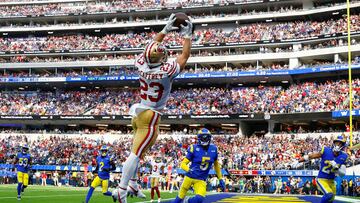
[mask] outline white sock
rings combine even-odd
[[[137,183],[137,179],[138,173],[137,172],[139,164],[139,162],[137,162],[135,172],[133,176],[132,176],[130,180],[130,184],[132,187],[136,187],[136,190],[138,185]]]
[[[133,153],[132,152],[125,162],[122,170],[122,174],[121,181],[119,186],[126,189],[129,183],[129,181],[134,175],[134,173],[136,173],[138,162],[139,164],[139,157],[138,157]]]

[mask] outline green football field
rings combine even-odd
[[[87,192],[88,188],[59,187],[49,186],[44,187],[42,186],[34,186],[30,185],[25,191],[22,196],[22,200],[20,201],[17,200],[17,196],[16,185],[0,185],[0,203],[57,203],[80,203],[84,202]],[[94,192],[92,197],[89,203],[107,203],[105,202],[113,203],[112,198],[107,196],[102,195],[101,188],[97,188]],[[150,190],[145,190],[144,192],[147,197],[147,200],[136,198],[128,198],[128,203],[139,202],[149,202],[150,198]],[[173,193],[165,192],[161,192],[162,200],[175,198],[177,194],[177,190]]]

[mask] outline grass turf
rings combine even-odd
[[[88,188],[61,187],[47,186],[46,187],[40,186],[36,186],[30,185],[25,191],[22,196],[22,200],[20,201],[17,200],[17,196],[16,185],[0,185],[0,203],[64,203],[81,203],[85,201],[86,193],[87,195]],[[112,198],[107,196],[102,195],[100,186],[94,192],[92,197],[89,203],[107,203],[105,202],[113,203]],[[145,202],[150,200],[150,190],[146,190],[142,192],[144,192],[147,197],[146,200],[133,197],[135,198],[128,197],[128,203],[141,202]],[[166,192],[161,192],[161,196],[162,200],[168,199],[175,198],[177,194],[177,190],[172,193]]]

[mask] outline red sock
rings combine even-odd
[[[151,188],[151,199],[154,199],[154,188]]]
[[[160,192],[158,187],[155,187],[155,189],[157,193],[158,198],[162,198],[160,196]]]

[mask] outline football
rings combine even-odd
[[[184,21],[189,20],[190,20],[188,16],[184,13],[180,12],[175,14],[176,20],[174,23],[174,27],[175,26],[179,28],[181,28],[180,26],[181,24],[185,26],[188,24]]]

